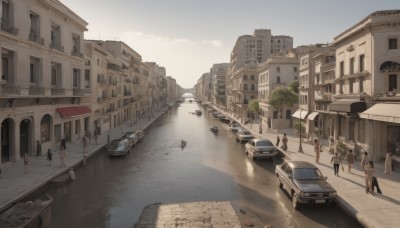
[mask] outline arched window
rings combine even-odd
[[[42,118],[40,126],[40,138],[42,143],[49,142],[50,140],[50,128],[51,116],[47,114]]]

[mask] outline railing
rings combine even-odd
[[[102,75],[98,75],[97,77],[97,81],[102,83],[106,83],[106,81]]]
[[[85,94],[85,93],[84,89],[77,88],[73,88],[73,96],[84,96]]]
[[[1,26],[0,26],[2,31],[4,31],[14,35],[18,35],[19,30],[13,26],[11,24],[9,21],[2,18],[1,21]]]
[[[29,40],[33,41],[34,42],[38,43],[42,45],[44,44],[44,39],[40,37],[35,33],[30,33],[29,36]]]
[[[19,95],[21,94],[20,87],[20,86],[15,85],[3,84],[2,86],[1,84],[0,90],[0,94],[5,95]]]
[[[63,88],[51,88],[51,95],[65,95],[65,89]]]
[[[64,52],[64,47],[62,45],[54,43],[51,43],[50,46],[51,49],[55,49],[60,51],[63,52]]]
[[[130,92],[124,92],[124,96],[131,96],[133,94]]]
[[[71,55],[74,56],[78,57],[83,58],[83,54],[77,51],[73,51],[72,50]]]
[[[33,86],[30,86],[29,91],[29,95],[44,95],[45,93],[45,88],[40,86],[35,85],[31,85]]]

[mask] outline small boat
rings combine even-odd
[[[214,126],[210,128],[210,131],[215,132],[213,133],[218,132],[218,127],[216,126]]]
[[[195,110],[196,115],[201,115],[202,114],[201,110]]]
[[[183,149],[187,144],[187,142],[183,140],[181,142],[181,148]]]

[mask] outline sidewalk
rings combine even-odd
[[[384,174],[384,164],[381,162],[374,162],[375,166],[375,175],[378,179],[380,187],[383,193],[382,196],[376,193],[373,195],[365,193],[365,184],[364,173],[361,169],[360,165],[360,161],[356,161],[351,174],[347,172],[347,162],[343,161],[345,173],[340,167],[339,176],[335,176],[333,170],[333,165],[330,163],[332,155],[326,149],[321,153],[318,167],[324,175],[328,177],[327,181],[337,190],[338,196],[338,205],[348,213],[353,216],[365,227],[375,228],[386,227],[399,227],[400,221],[400,217],[398,213],[400,210],[400,173],[394,172],[390,175]],[[288,135],[288,150],[285,154],[285,159],[298,160],[306,161],[315,164],[314,146],[309,143],[302,143],[303,153],[298,153],[299,145],[299,138]],[[245,128],[251,131],[254,136],[271,140],[275,145],[277,136],[273,134],[266,133],[264,128],[262,134],[259,134],[259,123],[253,123],[251,127],[248,125],[241,125]],[[227,113],[223,113],[240,123],[240,121]]]
[[[1,166],[2,172],[0,180],[0,211],[3,211],[25,197],[39,189],[53,179],[61,174],[67,172],[70,168],[80,164],[83,160],[83,148],[82,143],[78,142],[67,143],[66,148],[67,157],[66,162],[66,167],[60,167],[60,152],[58,148],[54,151],[52,151],[53,155],[52,165],[49,167],[46,155],[40,156],[30,156],[30,167],[27,174],[24,173],[24,165],[22,159],[16,162],[10,162]],[[148,117],[144,117],[131,127],[127,122],[115,128],[110,130],[110,140],[117,139],[123,136],[123,129],[125,132],[140,129],[145,129],[154,121],[167,111],[167,108],[158,112],[153,113],[154,117],[150,119]],[[87,148],[86,156],[88,158],[107,145],[107,134],[98,135],[98,142],[97,146],[91,139],[91,143]]]

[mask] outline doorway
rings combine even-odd
[[[8,118],[4,120],[1,125],[1,163],[5,163],[10,161],[11,157],[11,152],[13,148],[12,145],[12,137],[11,137],[13,134],[13,120],[9,118]]]
[[[31,132],[31,120],[27,119],[25,119],[21,121],[20,126],[20,156],[22,158],[26,152],[27,153],[30,155],[31,155]]]

